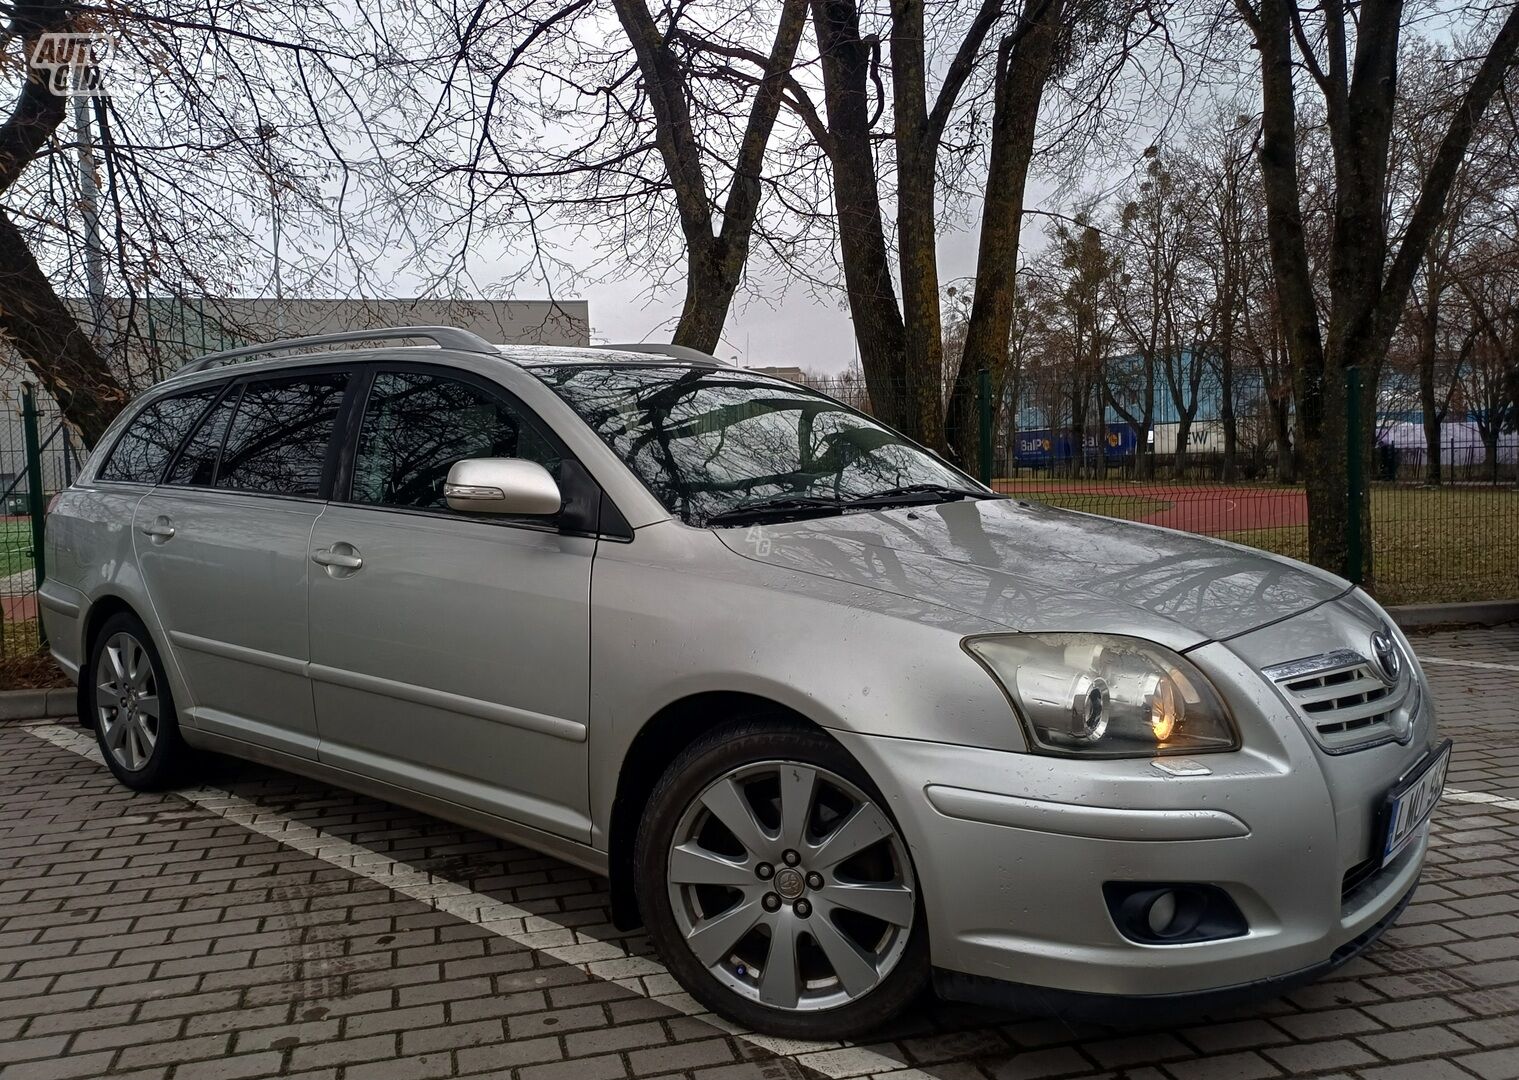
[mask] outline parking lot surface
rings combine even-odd
[[[554,860],[407,810],[256,766],[212,761],[197,789],[137,796],[116,785],[95,755],[93,737],[70,722],[0,723],[0,1080],[103,1076],[203,1080],[274,1076],[352,1080],[492,1076],[521,1080],[600,1080],[684,1076],[699,1080],[774,1080],[891,1075],[895,1080],[1013,1080],[1098,1076],[1129,1080],[1244,1080],[1292,1075],[1417,1080],[1519,1079],[1519,627],[1432,634],[1415,640],[1434,686],[1442,727],[1458,744],[1423,883],[1412,905],[1379,945],[1326,980],[1276,1002],[1167,1029],[1109,1030],[929,1002],[870,1044],[799,1044],[736,1032],[683,996],[638,934],[620,934],[609,923],[605,882]]]

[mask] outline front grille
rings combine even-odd
[[[1263,672],[1281,687],[1325,749],[1335,754],[1407,737],[1418,702],[1417,685],[1409,673],[1410,666],[1405,664],[1396,683],[1387,682],[1374,662],[1353,651],[1343,650],[1269,667]]]

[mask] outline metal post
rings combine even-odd
[[[1358,585],[1364,579],[1364,555],[1362,539],[1362,510],[1365,491],[1363,472],[1361,405],[1362,384],[1360,367],[1352,365],[1346,369],[1346,463],[1348,484],[1346,526],[1347,532],[1345,578]]]
[[[79,96],[74,98],[74,122],[78,147],[78,173],[81,206],[85,231],[85,263],[86,289],[91,312],[92,325],[90,337],[98,349],[107,338],[107,317],[105,271],[105,253],[100,230],[99,201],[91,110],[95,99]]]
[[[993,479],[993,448],[991,384],[989,369],[983,368],[978,371],[979,437],[978,464],[978,477],[983,484],[990,486]]]
[[[72,445],[70,430],[66,422],[60,421],[60,431],[63,450],[64,478],[64,487],[72,486],[74,477],[74,449]]]
[[[23,386],[22,404],[24,443],[26,462],[28,507],[31,521],[32,551],[35,579],[34,588],[40,588],[45,578],[44,541],[44,520],[45,510],[37,411],[33,386],[26,382]],[[42,633],[39,620],[39,639]]]

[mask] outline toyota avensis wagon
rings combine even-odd
[[[1431,697],[1407,639],[1362,591],[1311,567],[1228,543],[1001,498],[914,443],[831,398],[673,347],[649,351],[497,347],[458,329],[408,328],[285,342],[198,359],[125,410],[48,518],[43,614],[55,657],[79,681],[81,713],[120,782],[145,789],[183,775],[195,747],[265,762],[462,822],[608,875],[618,922],[644,926],[679,981],[712,1010],[758,1030],[797,1036],[847,1037],[890,1019],[931,982],[947,996],[1134,1014],[1156,1003],[1194,1007],[1295,985],[1354,955],[1390,925],[1416,886],[1450,749],[1436,742]],[[335,351],[363,339],[436,343]]]

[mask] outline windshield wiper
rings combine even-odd
[[[883,507],[901,505],[920,505],[971,498],[976,499],[995,497],[987,492],[931,483],[921,483],[887,489],[848,500],[847,505],[852,509]]]
[[[779,496],[742,505],[718,512],[706,519],[706,526],[722,526],[772,520],[825,516],[853,510],[867,510],[906,505],[926,505],[969,498],[977,499],[998,497],[986,492],[931,483],[922,483],[887,489],[866,495],[842,499],[833,497],[801,495]]]
[[[775,519],[807,517],[841,513],[846,506],[851,504],[837,498],[817,496],[793,495],[760,500],[721,511],[708,517],[704,523],[708,526],[733,525]]]

